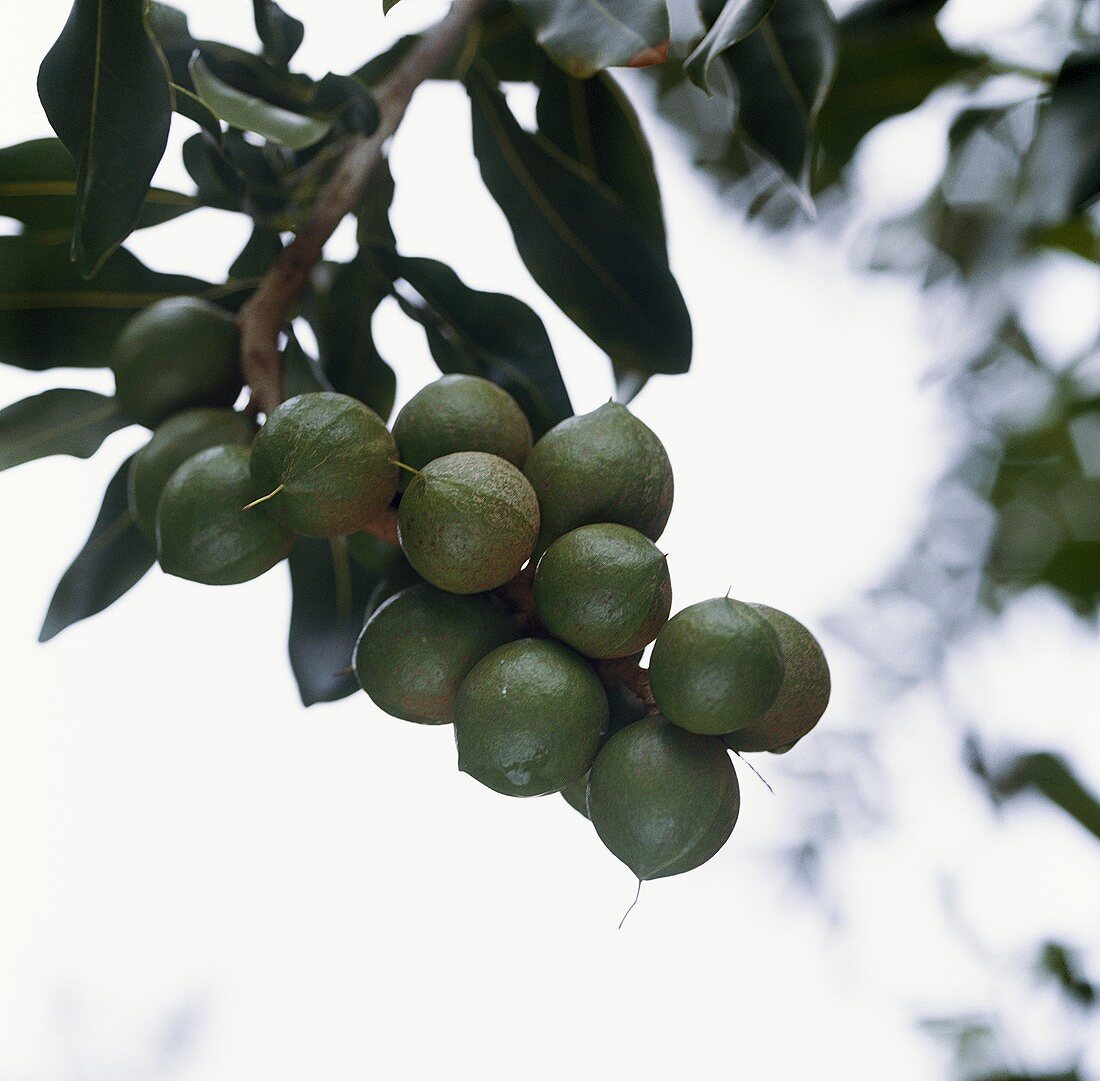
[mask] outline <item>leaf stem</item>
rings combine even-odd
[[[319,196],[312,215],[290,245],[277,257],[255,292],[238,312],[237,323],[241,335],[240,362],[243,378],[251,391],[250,412],[269,414],[284,400],[282,367],[277,337],[333,232],[346,215],[357,210],[384,159],[386,145],[401,124],[412,97],[419,85],[441,68],[467,38],[487,0],[454,0],[447,16],[421,34],[418,41],[375,91],[379,112],[379,125],[371,136],[359,136],[351,141],[336,171]]]
[[[280,484],[273,490],[267,494],[254,500],[242,507],[242,511],[247,511],[268,501],[276,496],[285,489],[285,484]]]

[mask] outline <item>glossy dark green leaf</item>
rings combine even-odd
[[[1041,224],[1052,224],[1063,220],[1100,194],[1100,51],[1087,55],[1070,56],[1060,71],[1049,98],[1040,109],[1035,139],[1025,164],[1023,201],[1029,220]]]
[[[310,319],[317,337],[321,370],[334,389],[363,401],[384,419],[389,417],[395,400],[396,375],[377,350],[372,331],[373,316],[379,305],[390,293],[390,280],[381,278],[362,262],[325,266],[317,284],[317,299]]]
[[[43,245],[21,236],[0,237],[0,362],[34,370],[56,367],[99,367],[108,365],[110,349],[119,331],[132,315],[154,301],[177,294],[199,294],[215,300],[223,291],[207,283],[187,276],[164,274],[150,270],[125,249],[119,249],[109,258],[93,281],[85,281],[75,271],[62,248],[55,245]]]
[[[190,65],[192,80],[201,99],[220,120],[239,130],[253,132],[271,141],[294,150],[301,150],[313,145],[326,136],[331,128],[331,121],[293,112],[235,88],[214,75],[200,56],[194,56]]]
[[[13,218],[23,223],[27,231],[43,242],[69,241],[74,224],[77,200],[75,168],[71,156],[59,140],[45,137],[0,149],[0,215]],[[135,228],[148,227],[173,219],[200,205],[194,197],[158,188],[149,188]]]
[[[810,168],[815,148],[815,124],[835,74],[837,56],[836,23],[824,0],[778,0],[755,32],[728,49],[723,56],[738,83],[738,133],[776,166],[802,194],[808,193]]]
[[[149,29],[159,46],[168,65],[171,81],[192,90],[188,66],[192,55],[200,44],[191,34],[185,12],[171,5],[153,0],[148,5],[146,18]]]
[[[424,327],[433,358],[443,373],[473,374],[492,380],[510,392],[524,410],[537,437],[573,412],[550,341],[539,315],[518,299],[502,294],[483,292],[467,287],[448,266],[430,259],[402,257],[393,252],[378,252],[378,257],[395,279],[403,279],[418,295],[417,299],[402,297],[402,308]]]
[[[107,436],[131,423],[122,413],[114,399],[88,390],[59,388],[48,390],[15,403],[0,411],[0,471],[58,453],[86,459],[94,454]]]
[[[935,19],[945,0],[882,0],[858,7],[839,22],[839,53],[836,79],[820,115],[818,124],[822,153],[814,184],[821,189],[834,181],[852,156],[863,137],[883,120],[911,111],[923,103],[936,89],[976,68],[982,61],[981,57],[964,55],[949,47],[937,28]]]
[[[273,0],[253,0],[254,18],[256,28],[262,44],[264,58],[275,64],[285,68],[302,43],[304,36],[304,27],[302,22],[289,15]]]
[[[663,251],[666,243],[661,197],[650,148],[635,111],[611,75],[602,73],[585,80],[576,79],[555,66],[547,66],[540,77],[537,110],[538,130],[560,150],[616,196],[649,239]]]
[[[289,655],[302,701],[305,706],[341,699],[355,692],[359,687],[351,670],[354,646],[365,621],[368,602],[380,576],[366,570],[350,558],[345,539],[326,540],[298,537],[289,557],[293,599],[289,638]]]
[[[509,221],[518,250],[531,275],[564,312],[608,354],[621,378],[686,372],[690,364],[692,341],[690,315],[663,253],[634,221],[619,201],[543,137],[526,132],[517,123],[500,92],[476,72],[467,81],[473,109],[474,146],[483,179]]]
[[[166,147],[171,115],[171,102],[164,62],[143,21],[143,0],[75,0],[64,30],[43,61],[38,75],[38,92],[49,121],[75,162],[77,197],[71,256],[82,275],[92,276],[136,225],[153,175]]]
[[[39,637],[42,642],[48,641],[67,627],[105,609],[135,585],[155,562],[155,550],[137,524],[128,505],[127,483],[131,457],[122,464],[108,485],[97,519],[85,544],[61,579],[50,603]]]
[[[1050,753],[1041,752],[1023,755],[1015,759],[995,778],[995,787],[999,795],[1008,798],[1024,791],[1036,792],[1060,808],[1094,836],[1100,840],[1100,800],[1083,785],[1064,758]]]
[[[323,372],[318,361],[306,352],[295,334],[291,330],[283,354],[284,395],[287,399],[303,394],[331,391],[335,390]]]
[[[774,5],[775,0],[728,0],[720,5],[712,0],[702,5],[704,17],[709,27],[705,35],[684,63],[684,71],[695,84],[709,93],[712,89],[711,70],[715,61],[733,45],[742,40],[755,30]],[[711,13],[710,8],[718,9]]]
[[[563,69],[578,77],[585,77],[610,66],[644,66],[656,61],[662,46],[666,46],[669,38],[669,24],[666,0],[515,0],[516,7],[532,27],[537,41]]]
[[[301,73],[293,73],[272,64],[262,57],[220,42],[202,40],[197,43],[205,65],[216,78],[243,93],[257,97],[266,102],[293,112],[309,113],[316,97],[316,84],[312,78]]]

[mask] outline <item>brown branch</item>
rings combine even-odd
[[[241,337],[240,362],[243,378],[251,392],[250,411],[270,414],[284,399],[282,364],[277,340],[292,307],[303,290],[330,237],[344,217],[357,209],[384,158],[386,143],[398,129],[417,86],[433,75],[460,48],[486,0],[455,0],[446,17],[425,32],[374,93],[379,111],[379,126],[372,135],[354,137],[335,172],[319,196],[311,218],[267,271],[257,290],[242,307],[236,318]]]

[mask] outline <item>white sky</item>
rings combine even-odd
[[[796,774],[816,767],[814,740],[762,766],[777,795],[742,770],[743,814],[731,844],[699,872],[648,885],[621,933],[615,927],[634,890],[631,877],[560,798],[509,802],[456,773],[450,733],[387,719],[363,697],[302,711],[284,657],[289,594],[285,567],[241,588],[207,589],[154,572],[115,607],[41,647],[34,642],[51,589],[93,520],[107,478],[142,437],[127,431],[89,463],[57,458],[0,477],[7,527],[0,571],[0,664],[5,692],[0,745],[0,1081],[428,1078],[720,1079],[913,1081],[943,1076],[943,1056],[910,1025],[915,1013],[1004,1009],[1022,1021],[1011,1035],[1020,1062],[1042,1064],[1064,1044],[1043,996],[1011,976],[1038,928],[1096,942],[1100,865],[1096,846],[1052,810],[1009,811],[1006,831],[957,773],[955,737],[931,691],[884,708],[862,690],[860,664],[834,643],[835,700],[824,725],[856,731],[888,725],[880,774],[862,777],[895,824],[852,840],[826,876],[851,934],[793,892],[775,849],[798,844],[809,816],[847,803],[849,791],[813,795]],[[679,607],[724,592],[786,608],[813,626],[881,577],[911,540],[942,462],[945,418],[935,392],[919,385],[930,358],[917,299],[905,284],[856,276],[838,245],[769,243],[734,222],[662,135],[657,146],[675,266],[696,321],[696,365],[688,378],[654,380],[635,407],[666,443],[677,472],[677,504],[665,538]],[[456,88],[428,86],[417,99],[395,148],[395,225],[402,250],[449,261],[472,286],[514,291],[544,314],[578,411],[594,408],[611,393],[606,361],[533,287],[472,162],[465,100]],[[1069,747],[1098,782],[1100,761],[1081,735],[1081,704],[1098,700],[1094,637],[1041,597],[1019,605],[1001,634],[979,632],[952,660],[949,692],[979,726],[1027,745]],[[308,71],[348,70],[443,6],[405,0],[384,23],[373,3],[313,0],[299,66]],[[49,133],[33,91],[36,66],[65,19],[66,2],[42,0],[0,34],[3,144]],[[131,247],[153,266],[211,276],[227,265],[248,234],[245,222],[204,210],[135,237]],[[434,375],[420,332],[389,307],[375,323],[381,349],[398,370],[400,401]],[[251,44],[251,4],[189,0],[194,33]],[[102,373],[1,371],[0,405],[54,384],[110,388]],[[955,875],[964,916],[982,929],[980,950],[963,945],[943,912],[942,888]],[[159,180],[188,185],[171,153]],[[351,253],[345,232],[331,252]]]

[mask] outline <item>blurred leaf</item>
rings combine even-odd
[[[515,6],[532,26],[537,41],[561,67],[573,75],[582,78],[610,66],[643,66],[653,63],[662,46],[666,46],[670,35],[666,0],[515,0]]]
[[[1042,795],[1077,821],[1082,826],[1100,840],[1100,801],[1082,785],[1065,759],[1050,753],[1040,752],[1017,757],[998,773],[994,782],[997,793],[1007,799],[1025,791],[1033,791]]]
[[[122,413],[114,399],[88,390],[59,388],[48,390],[15,403],[0,411],[0,471],[37,459],[58,454],[87,458],[94,454],[107,436],[131,423]]]
[[[692,342],[690,315],[661,250],[638,228],[619,202],[543,137],[523,131],[510,112],[501,93],[476,72],[467,80],[473,111],[474,146],[483,179],[509,221],[518,251],[533,278],[576,324],[608,353],[619,376],[684,373],[690,365]]]
[[[204,130],[188,138],[182,146],[182,157],[184,165],[196,186],[200,200],[207,206],[230,211],[243,211],[248,186],[246,180],[230,158],[221,140],[214,138]]]
[[[575,79],[554,66],[547,66],[540,78],[537,116],[538,130],[562,152],[615,195],[653,243],[665,251],[666,240],[660,191],[655,173],[652,152],[634,110],[611,75],[604,72],[586,80]]]
[[[1052,977],[1059,984],[1066,996],[1081,1006],[1090,1007],[1096,1004],[1098,996],[1097,989],[1085,976],[1077,954],[1061,943],[1047,941],[1041,949],[1039,965],[1041,971]]]
[[[264,58],[277,65],[285,68],[302,43],[304,36],[304,26],[300,21],[287,14],[274,0],[253,0],[254,18],[256,29],[262,43]]]
[[[198,294],[214,299],[226,291],[194,278],[151,271],[125,249],[119,249],[108,259],[93,282],[84,281],[76,272],[60,247],[40,244],[21,236],[0,237],[0,362],[34,370],[56,367],[107,367],[113,340],[130,317],[153,301],[179,294]]]
[[[503,4],[490,11],[483,22],[477,45],[476,61],[488,66],[499,81],[522,82],[537,82],[548,63],[546,55],[536,42],[529,26],[513,7]]]
[[[395,185],[388,161],[384,159],[372,180],[369,190],[357,214],[357,241],[361,249],[368,249],[374,246],[394,247],[396,243],[389,216],[395,192]]]
[[[351,670],[354,647],[365,621],[368,602],[380,576],[366,570],[350,559],[344,537],[330,540],[298,537],[289,557],[293,599],[289,637],[289,654],[303,704],[307,706],[341,699],[355,692],[359,687]]]
[[[711,70],[713,63],[732,46],[755,31],[774,5],[775,0],[728,0],[723,4],[710,0],[703,4],[703,14],[710,26],[708,31],[684,63],[684,71],[695,84],[709,93],[712,89]],[[709,8],[718,9],[712,13]]]
[[[172,108],[164,63],[143,21],[144,0],[75,0],[64,30],[41,64],[38,77],[38,92],[51,125],[76,162],[76,218],[72,241],[72,257],[82,275],[89,278],[135,227],[151,181],[166,146]]]
[[[419,35],[405,35],[383,52],[365,63],[352,74],[351,76],[368,88],[376,87],[393,71],[419,39]]]
[[[0,214],[21,221],[37,240],[45,242],[68,241],[75,222],[76,202],[76,174],[72,158],[61,142],[53,137],[28,141],[0,149]],[[197,207],[199,203],[193,196],[151,187],[146,195],[135,228],[148,227],[173,219]]]
[[[861,139],[882,121],[917,108],[938,88],[983,64],[983,58],[959,54],[946,43],[937,28],[935,18],[946,0],[878,0],[860,5],[839,21],[839,59],[835,81],[819,118],[819,135],[823,153],[814,186],[822,189],[834,181],[852,157]]]
[[[394,252],[377,251],[376,256],[395,279],[404,279],[422,298],[422,304],[402,299],[402,308],[424,326],[433,359],[445,374],[457,373],[479,375],[500,385],[515,397],[528,417],[536,437],[573,413],[548,335],[539,316],[519,299],[502,294],[477,291],[465,285],[450,267],[430,259],[403,257]]]
[[[183,145],[183,163],[195,182],[203,204],[222,209],[245,212],[256,218],[267,220],[277,217],[285,208],[289,195],[273,166],[272,159],[289,152],[270,144],[260,147],[250,144],[241,132],[232,129],[219,139],[213,138],[205,131],[188,138]]]
[[[318,342],[320,367],[335,390],[361,400],[386,420],[392,411],[396,390],[396,375],[377,351],[372,332],[372,318],[379,305],[390,293],[390,279],[382,279],[361,262],[324,267],[326,279],[320,289],[311,319]]]
[[[329,72],[317,84],[314,110],[328,118],[341,130],[370,135],[377,129],[379,117],[378,108],[373,98],[361,82],[350,76],[340,75]]]
[[[61,579],[53,596],[39,636],[41,642],[48,641],[67,627],[105,609],[135,585],[155,562],[155,551],[136,523],[128,505],[127,484],[131,457],[122,464],[108,485],[100,511],[86,543]]]
[[[1100,233],[1085,216],[1076,216],[1040,232],[1036,238],[1039,245],[1057,248],[1073,253],[1091,261],[1100,263]]]
[[[296,151],[311,146],[327,135],[331,127],[331,121],[322,120],[290,111],[234,88],[214,75],[199,56],[194,56],[190,65],[192,80],[200,97],[220,119],[232,127],[251,132]]]
[[[278,230],[256,223],[248,241],[230,268],[230,277],[234,279],[248,279],[262,277],[283,251],[282,241]]]
[[[744,138],[778,167],[803,195],[808,195],[810,169],[815,147],[815,125],[836,71],[837,39],[835,22],[824,0],[777,0],[770,13],[754,33],[730,47],[723,55],[737,82],[739,107],[738,128]]]
[[[1053,224],[1064,220],[1100,193],[1100,52],[1087,55],[1075,55],[1067,59],[1058,75],[1049,99],[1040,109],[1036,135],[1025,163],[1024,182],[1024,201],[1029,219],[1040,224]]]

